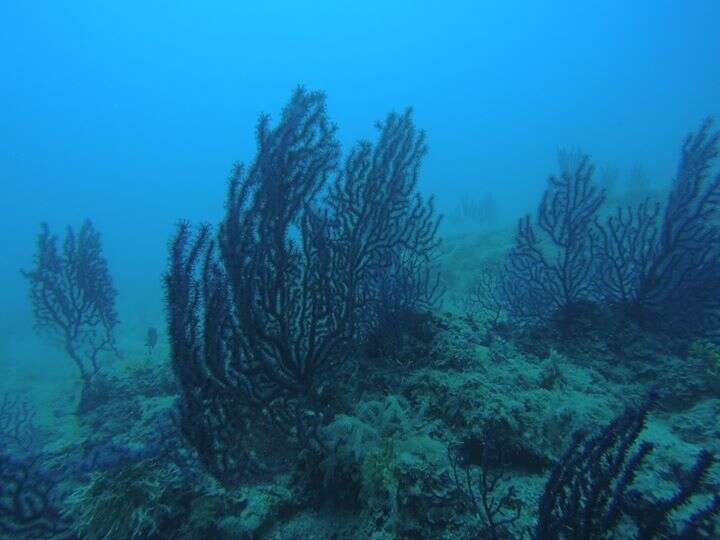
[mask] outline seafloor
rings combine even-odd
[[[552,468],[577,432],[597,432],[627,407],[643,403],[652,389],[657,396],[639,440],[655,445],[632,487],[661,498],[675,493],[679,471],[690,469],[701,448],[720,454],[720,348],[700,339],[682,349],[670,340],[588,315],[578,336],[510,332],[463,308],[462,296],[482,263],[504,253],[512,241],[512,231],[450,236],[443,244],[443,276],[448,288],[439,311],[409,323],[399,346],[360,351],[379,366],[358,385],[343,387],[333,397],[345,412],[324,427],[326,440],[336,442],[332,458],[307,451],[267,447],[267,453],[276,455],[277,467],[257,472],[251,481],[239,488],[225,488],[202,471],[174,433],[172,412],[177,396],[164,333],[152,354],[144,348],[144,331],[122,336],[123,358],[112,363],[104,402],[86,415],[75,415],[77,392],[69,396],[56,389],[38,407],[36,422],[44,431],[44,450],[49,454],[49,469],[75,472],[58,487],[64,510],[80,538],[215,538],[280,539],[491,538],[482,513],[467,500],[467,480],[454,457],[459,448],[491,433],[497,451],[489,478],[471,477],[470,489],[479,489],[478,482],[493,481],[490,503],[504,502],[494,519],[511,521],[500,537],[529,537],[537,516],[538,500]],[[705,480],[702,493],[673,516],[679,523],[705,502],[720,483],[717,465]],[[39,378],[12,382],[16,390],[52,384]],[[146,451],[159,440],[167,447],[161,452]]]

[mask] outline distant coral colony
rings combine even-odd
[[[297,88],[275,124],[268,115],[259,117],[254,161],[234,166],[228,182],[224,217],[217,227],[180,222],[170,244],[165,290],[170,377],[166,383],[146,365],[135,374],[146,396],[174,396],[165,417],[153,422],[140,446],[122,445],[111,437],[90,439],[62,467],[42,452],[41,435],[25,402],[7,394],[0,408],[0,536],[24,538],[180,538],[191,529],[210,538],[227,538],[232,527],[251,538],[266,538],[245,519],[231,526],[227,518],[273,497],[256,490],[282,477],[290,502],[267,513],[274,524],[300,507],[357,515],[356,529],[366,538],[711,538],[717,531],[720,496],[710,474],[716,460],[712,452],[702,449],[664,475],[670,486],[662,492],[641,481],[656,446],[641,436],[650,413],[668,411],[677,395],[648,375],[646,391],[630,395],[624,411],[573,434],[567,424],[554,446],[532,445],[514,417],[493,417],[463,384],[483,385],[483,374],[521,353],[545,367],[532,392],[548,392],[568,384],[557,356],[595,350],[630,366],[631,349],[651,338],[666,354],[705,359],[703,377],[720,379],[716,340],[720,332],[720,176],[710,174],[720,147],[720,134],[707,119],[683,143],[677,171],[665,201],[650,197],[609,209],[607,192],[594,182],[594,168],[587,155],[566,153],[558,175],[550,178],[536,214],[519,220],[511,247],[500,259],[478,266],[470,286],[461,290],[459,315],[444,314],[439,310],[448,289],[459,290],[442,265],[449,252],[439,238],[440,219],[432,199],[418,193],[419,172],[426,150],[425,133],[416,129],[410,110],[384,117],[374,141],[360,141],[342,158],[335,127],[327,117],[324,94]],[[102,423],[96,415],[129,402],[133,391],[106,370],[110,356],[117,356],[115,291],[97,230],[88,219],[77,232],[69,226],[62,243],[42,224],[32,269],[24,271],[37,329],[55,340],[75,365],[82,384],[76,412],[80,422]],[[149,363],[163,352],[157,329],[150,327],[144,337]],[[456,359],[480,346],[489,351],[485,366],[472,366]],[[511,481],[516,470],[543,478],[534,492]],[[147,421],[148,410],[127,411],[126,423]],[[194,512],[201,494],[209,512],[201,519]],[[69,499],[59,485],[81,483]],[[482,214],[492,212],[486,197]]]

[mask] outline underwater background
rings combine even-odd
[[[380,2],[37,2],[0,5],[0,104],[0,210],[4,255],[0,283],[0,538],[715,538],[720,536],[720,332],[720,194],[718,125],[704,120],[720,114],[720,3],[712,1],[640,1]],[[65,299],[93,312],[71,337],[52,313]]]

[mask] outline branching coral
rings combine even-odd
[[[652,442],[636,442],[645,425],[646,418],[653,401],[652,397],[638,409],[630,408],[592,438],[578,434],[549,477],[538,507],[538,521],[533,536],[539,540],[594,538],[603,538],[617,535],[622,519],[632,519],[638,539],[653,539],[660,535],[677,534],[679,538],[697,538],[700,531],[712,530],[712,519],[720,510],[720,496],[715,495],[708,504],[702,506],[676,531],[671,519],[674,513],[701,492],[702,483],[715,459],[708,451],[700,451],[690,472],[676,471],[677,488],[673,496],[663,499],[632,489],[632,484],[653,448]]]
[[[37,242],[34,269],[22,272],[30,285],[30,298],[37,328],[59,341],[78,368],[83,381],[83,394],[79,406],[80,412],[93,405],[90,394],[101,370],[100,358],[102,353],[115,352],[113,331],[118,321],[115,306],[116,291],[113,287],[106,260],[102,254],[100,237],[90,220],[86,220],[77,234],[68,226],[61,253],[57,249],[57,238],[51,234],[47,225],[43,223]]]
[[[6,391],[0,403],[0,450],[6,450],[11,452],[30,453],[37,452],[42,439],[41,431],[35,423],[35,411],[28,401]]]
[[[522,319],[545,320],[556,316],[563,322],[571,318],[573,308],[579,304],[595,299],[595,282],[598,269],[593,231],[593,221],[605,198],[605,193],[592,183],[593,168],[587,156],[583,156],[571,167],[564,167],[560,177],[551,177],[538,211],[537,226],[544,235],[539,237],[529,215],[519,222],[514,246],[507,259],[503,287],[512,314]]]
[[[718,331],[718,310],[720,306],[720,228],[717,221],[720,211],[720,174],[710,177],[710,170],[720,150],[720,131],[712,131],[712,120],[707,119],[696,132],[688,136],[682,148],[678,169],[663,211],[658,204],[652,205],[646,201],[634,208],[620,209],[597,229],[600,235],[599,250],[603,270],[601,280],[603,298],[627,308],[631,315],[644,323],[677,333],[696,335],[713,334]]]
[[[381,125],[378,143],[360,142],[327,192],[324,202],[319,199],[332,174],[336,174],[339,146],[325,112],[324,95],[297,89],[275,128],[264,115],[257,126],[257,154],[250,168],[235,167],[229,183],[225,218],[220,227],[216,248],[208,226],[204,226],[193,241],[188,224],[180,224],[171,248],[170,269],[165,279],[173,366],[182,389],[181,420],[184,434],[201,455],[208,469],[224,482],[233,483],[241,476],[247,460],[248,422],[262,422],[265,428],[302,447],[320,443],[317,433],[323,412],[321,394],[338,364],[348,360],[350,347],[400,310],[419,309],[434,301],[438,279],[428,268],[437,240],[438,221],[431,201],[424,201],[416,191],[419,166],[425,150],[423,133],[416,132],[409,113],[389,116]]]
[[[450,457],[455,485],[463,503],[470,508],[477,518],[480,524],[479,534],[494,540],[505,537],[509,526],[516,522],[520,516],[522,505],[516,494],[516,488],[512,485],[507,485],[507,476],[501,471],[493,468],[486,447],[477,467],[473,467],[469,460],[463,458],[461,451],[457,455],[451,453]]]
[[[682,148],[679,164],[665,206],[646,200],[634,206],[619,208],[601,222],[598,215],[606,195],[592,183],[593,170],[586,156],[572,155],[566,158],[560,178],[552,178],[540,205],[535,226],[529,215],[519,222],[514,246],[507,258],[503,279],[503,291],[511,314],[519,320],[546,321],[554,317],[562,325],[577,317],[580,308],[591,303],[622,307],[622,313],[645,325],[684,335],[713,335],[720,330],[720,245],[720,174],[713,176],[709,173],[720,151],[720,131],[713,131],[712,120],[708,118],[695,133],[688,136]]]

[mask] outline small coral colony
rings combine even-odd
[[[259,117],[254,160],[234,166],[228,182],[224,215],[218,226],[180,221],[171,240],[165,279],[166,334],[150,327],[144,337],[147,359],[124,379],[107,368],[109,358],[118,355],[116,293],[98,232],[90,220],[58,237],[42,224],[32,266],[23,272],[37,329],[63,350],[82,383],[74,416],[93,433],[59,450],[46,443],[53,434],[37,426],[31,404],[8,392],[0,405],[0,535],[4,538],[311,538],[290,528],[291,516],[310,511],[345,517],[352,530],[335,521],[333,538],[716,538],[720,505],[715,454],[701,445],[682,462],[656,465],[657,444],[644,435],[650,418],[670,415],[677,400],[700,400],[704,391],[696,384],[686,396],[649,374],[613,416],[560,432],[553,443],[529,443],[517,416],[504,410],[502,422],[475,400],[468,384],[491,384],[487,369],[510,369],[514,357],[537,366],[559,357],[527,391],[561,393],[570,380],[572,359],[600,351],[603,378],[624,365],[652,365],[654,358],[630,359],[639,343],[650,343],[667,358],[701,358],[697,372],[677,371],[717,395],[720,371],[720,179],[712,170],[720,148],[720,133],[708,119],[682,142],[676,174],[664,196],[649,194],[613,207],[589,157],[579,152],[562,152],[557,175],[550,177],[536,213],[520,219],[503,255],[478,266],[451,314],[443,310],[454,284],[445,268],[451,251],[439,236],[440,219],[432,199],[419,194],[418,181],[427,141],[408,111],[384,118],[373,141],[360,141],[342,156],[335,127],[326,115],[324,94],[297,88],[277,120]],[[462,348],[490,351],[480,359],[452,360]],[[149,415],[145,404],[165,399],[161,414]],[[284,498],[261,490],[274,483],[290,494]],[[249,508],[264,516],[265,524],[251,523]],[[477,208],[487,215],[493,202],[487,197]],[[522,390],[506,385],[507,397]]]

